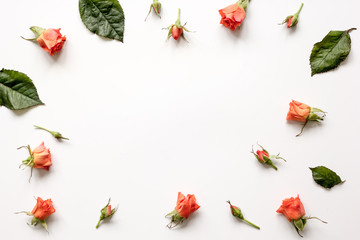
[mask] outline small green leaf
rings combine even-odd
[[[43,104],[38,95],[36,88],[33,83],[31,79],[25,74],[17,71],[11,70],[2,69],[0,72],[0,106],[4,106],[8,108],[13,110],[17,110],[26,108],[37,105]]]
[[[343,182],[339,176],[333,171],[323,166],[317,166],[319,167],[311,168],[309,169],[312,171],[312,175],[315,182],[324,187],[329,189],[338,184]]]
[[[111,39],[115,39],[123,42],[124,24],[125,19],[123,10],[121,6],[117,0],[79,0],[79,9],[81,18],[85,26],[92,32],[103,37]]]
[[[326,72],[330,70],[335,69],[342,61],[346,59],[346,58],[350,52],[351,46],[351,41],[350,37],[349,32],[357,29],[353,28],[355,29],[351,29],[344,31],[331,31],[324,37],[322,41],[315,44],[312,50],[310,58],[310,63],[312,72],[311,76],[318,73]]]

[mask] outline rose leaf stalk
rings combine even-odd
[[[61,140],[59,139],[69,140],[69,138],[63,137],[61,133],[54,131],[49,130],[45,128],[35,125],[33,126],[36,128],[41,129],[46,131],[53,135],[56,139]]]
[[[256,225],[244,218],[244,217],[240,209],[237,207],[231,204],[232,203],[228,200],[227,202],[230,206],[231,212],[233,216],[244,221],[250,225],[260,230],[260,227]]]

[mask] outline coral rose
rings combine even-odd
[[[220,16],[221,14],[221,19],[220,24],[222,24],[226,27],[231,29],[233,31],[238,27],[239,27],[245,18],[246,17],[246,13],[243,7],[239,7],[237,3],[230,5],[223,9],[219,10]]]
[[[267,152],[258,150],[257,149],[256,154],[257,154],[259,159],[260,159],[261,162],[264,162],[263,155],[267,156],[268,158],[269,156],[269,154]]]
[[[51,155],[50,150],[44,146],[44,142],[42,142],[39,146],[34,149],[33,149],[32,153],[34,165],[32,166],[35,168],[40,168],[44,169],[48,171],[50,166],[52,166]]]
[[[196,202],[196,199],[194,195],[193,194],[189,194],[185,197],[180,191],[178,194],[178,196],[177,203],[175,209],[181,217],[185,218],[186,219],[194,212],[200,207]]]
[[[302,122],[306,122],[307,119],[310,113],[311,107],[303,103],[293,100],[289,103],[290,107],[289,111],[287,115],[287,120],[293,120]]]
[[[55,210],[52,205],[52,200],[50,199],[45,200],[45,201],[39,197],[37,198],[37,202],[31,213],[33,214],[34,218],[41,220],[45,220],[47,218],[52,214],[56,211]]]
[[[296,198],[291,197],[284,200],[283,200],[282,204],[278,210],[275,212],[283,214],[290,222],[293,220],[297,220],[301,218],[305,215],[305,210],[303,205],[298,195]]]
[[[41,34],[37,39],[37,41],[42,48],[46,51],[50,53],[50,55],[53,55],[61,50],[66,39],[67,38],[60,33],[60,28],[58,29],[50,29],[44,30]]]
[[[174,25],[171,30],[172,36],[175,40],[179,40],[178,39],[181,35],[183,33],[183,29],[182,28],[178,28],[178,27]]]

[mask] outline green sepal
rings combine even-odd
[[[272,162],[270,158],[265,155],[263,155],[264,163],[269,165],[275,169],[275,170],[279,170],[278,169]]]
[[[238,2],[237,0],[237,5],[242,8],[246,11],[250,0],[239,0]]]
[[[31,225],[36,226],[40,221],[40,220],[34,217],[33,217],[31,221]]]
[[[164,216],[166,217],[170,217],[171,218],[171,222],[166,226],[170,229],[176,226],[181,223],[185,220],[185,218],[180,216],[179,213],[175,210],[174,210],[171,212]]]
[[[43,227],[44,227],[46,231],[48,231],[46,222],[44,221],[46,220],[39,220],[39,221]]]
[[[42,33],[42,32],[46,30],[46,29],[39,27],[35,26],[31,26],[33,27],[30,27],[30,29],[35,35],[35,41]]]
[[[326,115],[326,113],[320,109],[316,108],[311,108],[309,115],[307,119],[308,120],[312,121],[316,121],[320,122],[320,121],[324,120],[324,118]]]

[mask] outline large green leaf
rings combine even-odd
[[[121,6],[117,0],[79,0],[79,9],[81,18],[86,27],[92,32],[103,37],[116,40],[123,41],[124,25],[125,18],[124,17],[124,13]]]
[[[326,188],[331,188],[336,185],[343,182],[342,181],[341,178],[333,171],[323,166],[317,166],[319,167],[311,168],[309,169],[312,171],[312,175],[315,182],[322,186]]]
[[[11,70],[2,69],[0,72],[0,106],[4,106],[8,108],[13,110],[17,110],[26,108],[37,105],[43,104],[38,95],[36,88],[33,83],[31,79],[25,74],[17,71]]]
[[[311,71],[312,71],[311,75],[319,73],[326,72],[335,68],[344,60],[345,60],[349,53],[351,48],[351,41],[349,32],[356,29],[350,29],[345,31],[331,31],[326,35],[322,41],[315,44],[312,50],[310,58]]]

